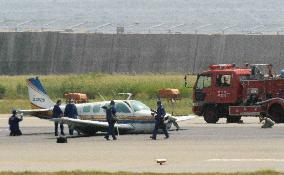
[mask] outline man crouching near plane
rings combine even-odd
[[[155,128],[154,128],[152,136],[150,137],[152,140],[156,140],[156,136],[158,132],[159,127],[160,128],[162,129],[166,139],[170,137],[169,136],[166,126],[166,124],[164,122],[164,117],[166,114],[165,110],[160,100],[158,101],[157,102],[157,111],[153,111],[156,113],[155,120]]]
[[[114,126],[117,120],[116,119],[116,113],[115,102],[112,100],[108,106],[103,106],[102,108],[106,110],[106,118],[109,126],[108,129],[107,133],[104,138],[107,140],[109,140],[109,135],[111,135],[113,139],[113,140],[117,140],[117,139],[114,132]]]
[[[10,134],[10,136],[18,136],[22,135],[22,133],[19,127],[19,121],[20,123],[23,119],[23,116],[21,115],[19,119],[16,114],[17,113],[15,109],[13,109],[12,112],[13,115],[9,118]]]
[[[58,100],[56,103],[56,104],[53,109],[53,116],[52,116],[54,119],[59,118],[63,115],[63,113],[61,109],[60,110],[61,100]],[[58,136],[58,121],[56,121],[55,124],[55,136]],[[64,132],[64,128],[63,123],[60,123],[61,135],[65,135]]]

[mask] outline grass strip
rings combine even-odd
[[[69,171],[51,172],[6,172],[0,172],[0,175],[284,175],[284,173],[268,170],[264,170],[262,171],[250,172],[246,172],[226,173],[140,173],[120,172],[111,173],[107,172],[103,172],[85,171],[73,171],[67,172]]]
[[[156,102],[158,90],[164,88],[174,88],[180,90],[183,100],[177,103],[175,112],[180,115],[192,112],[190,108],[191,104],[192,89],[184,87],[184,76],[180,74],[144,74],[140,75],[126,74],[108,74],[88,73],[86,74],[54,75],[44,75],[39,77],[43,85],[51,98],[55,100],[59,98],[63,98],[64,93],[71,92],[77,92],[86,93],[92,101],[98,101],[102,100],[100,95],[103,95],[107,100],[114,99],[119,99],[123,98],[117,94],[121,92],[129,92],[134,94],[134,98],[142,101],[151,107],[155,107],[155,102]],[[26,79],[32,76],[24,75],[21,76],[0,76],[0,85],[5,88],[5,93],[0,100],[0,113],[10,113],[12,108],[21,109],[29,109],[28,92],[26,83]],[[195,82],[196,76],[189,76],[189,81],[191,85]]]

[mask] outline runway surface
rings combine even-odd
[[[90,137],[70,137],[67,144],[57,144],[53,131],[53,123],[47,121],[34,118],[25,118],[21,125],[22,131],[25,135],[18,137],[9,137],[7,127],[7,115],[0,115],[0,171],[48,171],[71,170],[85,170],[108,171],[113,172],[120,171],[143,172],[222,172],[253,171],[257,170],[270,169],[278,171],[284,171],[284,138],[284,124],[277,124],[273,129],[261,129],[258,118],[244,118],[244,124],[226,124],[224,119],[217,124],[206,124],[202,118],[196,118],[190,121],[185,122],[180,126],[184,129],[180,131],[170,131],[170,139],[164,140],[163,135],[159,135],[158,140],[154,141],[150,140],[148,135],[121,135],[117,141],[105,141],[102,135]],[[168,162],[164,165],[158,165],[154,160],[158,158],[166,158]]]

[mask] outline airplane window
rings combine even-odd
[[[93,113],[99,113],[100,111],[101,105],[99,104],[97,104],[93,106]]]
[[[130,101],[131,104],[135,112],[137,111],[146,110],[150,110],[150,108],[141,102],[139,101]]]
[[[130,113],[130,111],[126,104],[122,103],[117,103],[115,104],[117,112],[126,113]]]
[[[83,112],[87,113],[90,112],[91,106],[84,106],[83,108]]]

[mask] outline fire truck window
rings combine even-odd
[[[216,79],[216,83],[218,87],[227,87],[231,85],[231,75],[217,75]]]
[[[201,89],[206,88],[211,86],[211,76],[205,76],[201,75],[203,76],[199,76],[196,87],[196,89]]]
[[[244,76],[240,76],[240,81],[249,80],[250,76],[246,75],[242,75]]]

